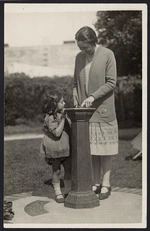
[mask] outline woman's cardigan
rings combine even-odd
[[[85,77],[86,79],[85,73],[83,70],[86,64],[86,55],[82,52],[78,53],[76,57],[75,65],[74,78],[74,84],[73,93],[74,101],[74,105],[78,104],[80,106],[85,99],[90,96],[93,96],[95,100],[91,106],[96,109],[91,118],[89,122],[108,122],[112,121],[116,119],[115,105],[114,98],[114,91],[116,84],[116,63],[115,59],[114,54],[111,50],[100,45],[94,55],[93,60],[90,67],[89,76],[88,91],[87,96],[85,90]],[[80,74],[82,70],[82,76]]]

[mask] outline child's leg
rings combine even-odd
[[[60,161],[59,159],[55,159],[52,164],[53,173],[52,174],[52,182],[54,189],[56,197],[56,201],[62,203],[60,202],[64,202],[63,196],[60,188]]]
[[[58,198],[62,198],[62,193],[60,187],[60,170],[56,170],[58,171],[53,172],[52,177],[52,182],[56,196],[58,196]]]

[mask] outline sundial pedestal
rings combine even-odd
[[[90,150],[89,135],[89,120],[93,113],[95,109],[93,108],[67,108],[66,111],[72,122],[72,129],[71,146],[72,152],[71,156],[72,160],[72,171],[71,190],[65,200],[64,206],[66,207],[73,208],[92,208],[100,205],[99,200],[99,199],[93,191],[92,188],[93,183],[92,176],[92,166]]]

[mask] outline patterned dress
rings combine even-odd
[[[99,156],[104,155],[114,155],[118,154],[118,126],[116,118],[114,121],[108,122],[90,122],[89,126],[89,130],[90,142],[91,155],[95,155]],[[84,69],[83,70],[86,77],[85,80],[85,94],[87,94],[88,90],[89,73],[91,65],[92,62],[88,63],[88,61],[86,61],[86,65]]]

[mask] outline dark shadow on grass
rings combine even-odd
[[[135,149],[136,148],[131,148],[130,154],[127,156],[125,156],[125,160],[128,161],[130,160],[135,161],[142,161],[142,154],[135,158],[135,157],[137,154],[138,152],[139,154],[139,150]]]
[[[130,155],[128,156],[127,157],[126,155],[125,160],[130,161],[128,160],[137,161],[141,161],[142,159],[142,155],[139,156],[135,159],[133,159],[135,155]]]
[[[132,128],[128,129],[119,129],[119,140],[125,140],[130,141],[134,139],[139,133],[140,131],[141,133],[141,128]]]

